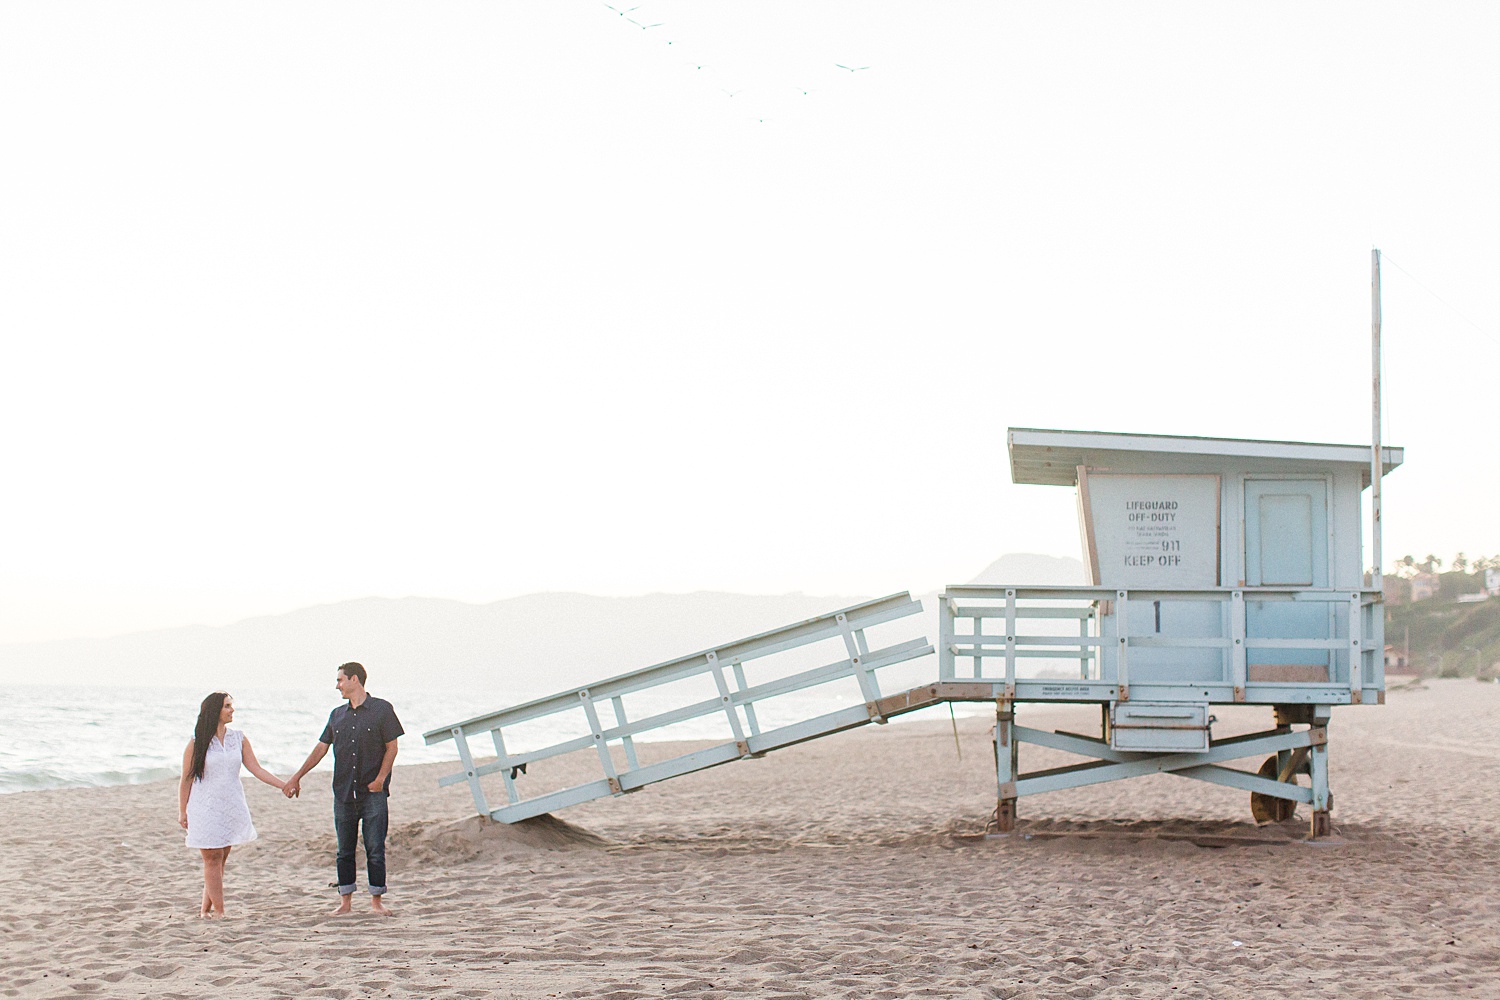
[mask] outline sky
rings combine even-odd
[[[0,7],[0,483],[0,643],[238,620],[372,594],[490,601],[535,591],[885,594],[967,580],[1004,552],[1079,554],[1072,491],[1010,484],[1004,431],[1015,426],[1366,443],[1370,435],[1370,249],[1384,252],[1385,435],[1408,459],[1386,482],[1386,557],[1500,553],[1500,467],[1486,443],[1495,418],[1500,131],[1500,4],[676,2],[289,3],[12,3]]]

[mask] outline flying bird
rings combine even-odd
[[[607,3],[602,4],[622,17],[635,10],[639,9],[639,5],[634,7],[629,8],[622,10]]]
[[[642,24],[632,18],[626,18],[631,23],[644,30],[656,27],[663,26],[664,22],[658,22],[650,24]]]
[[[837,68],[841,68],[851,72],[857,72],[871,68],[869,65],[865,66],[853,67],[842,64],[835,64]]]

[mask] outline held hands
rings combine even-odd
[[[298,797],[300,790],[300,778],[294,777],[283,784],[282,791],[286,798],[290,799]]]

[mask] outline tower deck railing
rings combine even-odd
[[[1250,587],[1138,590],[1105,587],[952,586],[939,596],[939,681],[992,682],[995,696],[1020,701],[1102,702],[1147,699],[1270,704],[1350,704],[1383,699],[1384,681],[1382,598],[1379,590],[1290,587]],[[1212,606],[1193,618],[1203,635],[1162,632],[1161,608],[1186,605]],[[1289,628],[1284,614],[1273,629],[1265,609],[1288,604],[1321,606],[1327,613],[1302,614]],[[1157,650],[1195,651],[1197,655],[1174,654],[1189,669],[1174,669]],[[1305,660],[1322,660],[1324,665],[1263,662],[1296,657],[1285,651],[1297,651]],[[1058,661],[1070,664],[1066,676],[1059,676]]]

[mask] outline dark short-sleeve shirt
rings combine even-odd
[[[368,696],[357,709],[346,702],[332,711],[319,741],[332,746],[334,755],[333,789],[336,801],[354,801],[369,795],[368,786],[378,778],[386,744],[403,734],[404,730],[391,704],[383,699]],[[388,777],[384,790],[388,793],[390,785]]]

